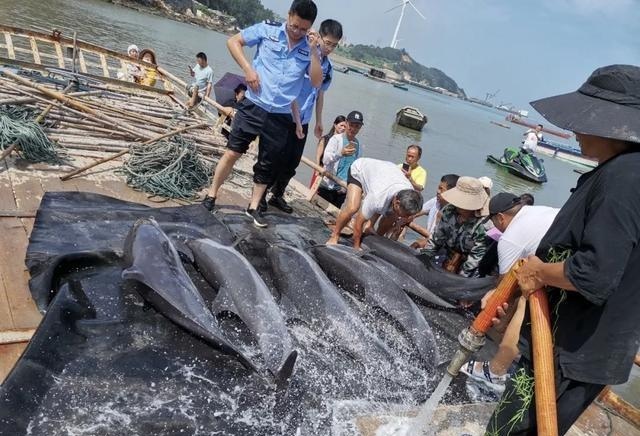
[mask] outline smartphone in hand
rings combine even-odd
[[[408,172],[409,172],[410,168],[410,165],[406,162],[402,164],[402,167],[403,171]]]

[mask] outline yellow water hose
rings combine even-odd
[[[554,357],[549,307],[547,295],[545,289],[538,289],[528,297],[531,322],[533,349],[533,359],[536,417],[539,436],[558,436]]]

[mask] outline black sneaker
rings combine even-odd
[[[211,197],[207,195],[202,202],[202,205],[209,211],[213,211],[213,210],[215,207],[216,198],[215,197]]]
[[[271,196],[271,197],[268,202],[268,204],[277,208],[286,213],[290,214],[293,212],[293,208],[287,204],[283,197],[281,197]]]
[[[249,217],[253,219],[253,225],[259,228],[264,228],[268,226],[268,224],[257,210],[248,208],[245,210],[245,214]]]
[[[261,199],[260,200],[257,210],[261,213],[265,213],[268,209],[267,201],[266,200],[266,191],[265,193]]]

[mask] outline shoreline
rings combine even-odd
[[[146,6],[131,0],[102,0],[113,5],[119,6],[160,17],[163,17],[175,21],[193,25],[220,33],[229,36],[233,35],[236,30],[230,31],[228,26],[217,24],[194,15],[193,17],[186,14],[172,10],[169,10],[158,7]]]

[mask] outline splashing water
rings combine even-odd
[[[411,424],[406,433],[406,436],[428,436],[432,435],[432,431],[430,429],[430,424],[433,418],[436,408],[440,402],[451,382],[453,378],[449,373],[445,372],[443,377],[431,396],[421,408],[418,414]]]

